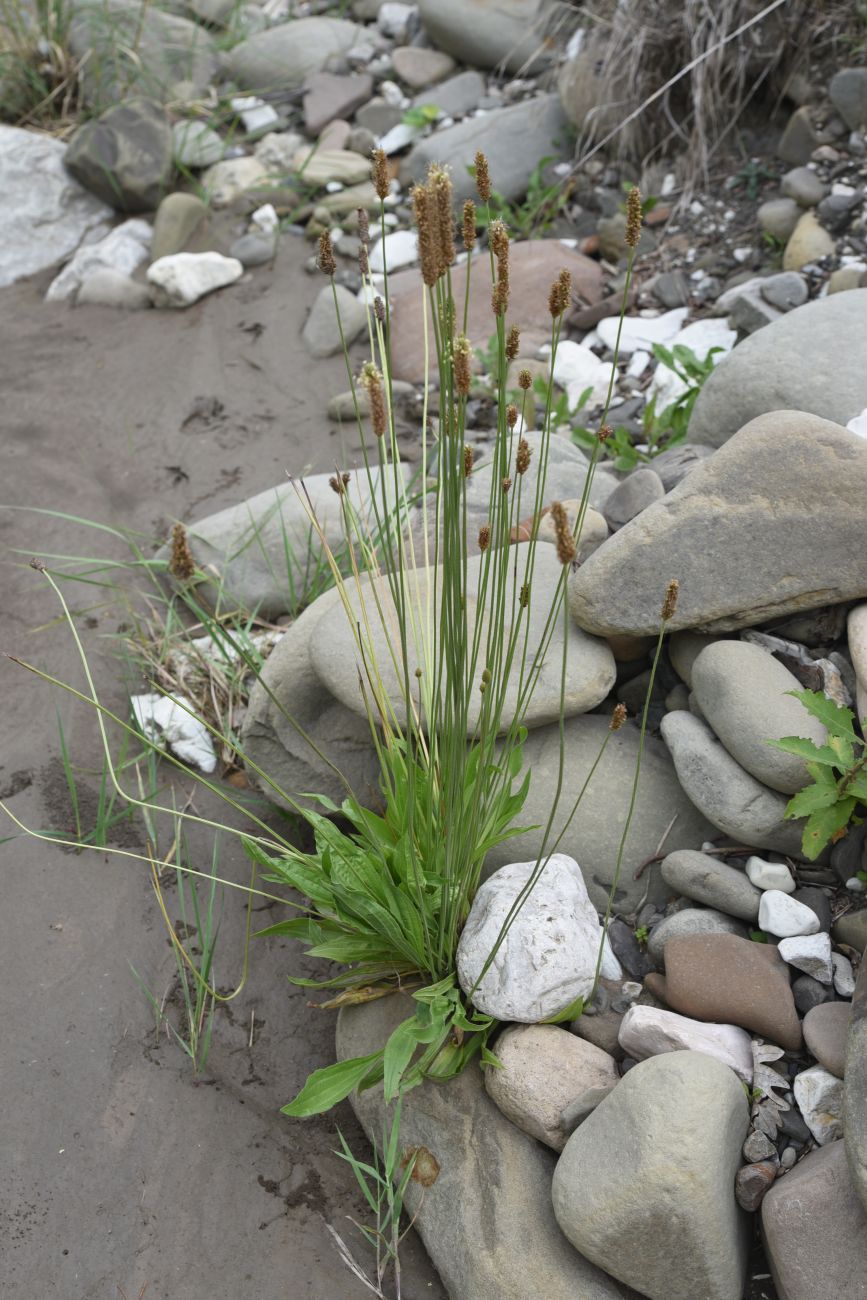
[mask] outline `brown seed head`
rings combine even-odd
[[[388,173],[387,156],[382,148],[376,148],[372,151],[371,160],[371,176],[375,190],[380,200],[384,200],[390,194],[390,181]]]
[[[679,581],[673,578],[668,584],[665,597],[661,611],[661,618],[663,622],[667,622],[673,617],[676,610],[679,591]]]
[[[491,184],[487,156],[481,151],[477,151],[475,155],[475,179],[477,191],[482,202],[487,203],[491,196]]]
[[[463,462],[464,476],[469,477],[472,471],[474,460],[474,452],[471,446],[465,444],[463,451]]]
[[[509,329],[507,336],[505,348],[505,354],[508,361],[512,361],[516,359],[518,355],[520,344],[520,332],[517,326],[513,325]]]
[[[508,254],[509,242],[509,238],[507,228],[502,220],[497,219],[490,223],[489,232],[489,241],[490,247],[495,257],[499,258]]]
[[[357,214],[358,236],[362,243],[369,244],[369,214],[365,208],[357,208]]]
[[[509,429],[513,429],[517,423],[518,415],[518,407],[512,403],[507,406],[506,414],[507,424]]]
[[[502,479],[501,485],[503,493],[506,494],[508,493],[512,485],[512,477],[507,476]]]
[[[642,203],[640,190],[634,185],[628,193],[626,204],[626,228],[624,238],[628,247],[634,250],[640,239],[642,224]]]
[[[519,596],[519,603],[521,608],[527,608],[530,597],[530,586],[528,583],[524,583],[521,588]]]
[[[173,525],[171,532],[171,550],[169,562],[169,570],[173,577],[180,581],[187,581],[195,575],[196,567],[189,543],[187,532],[183,524],[179,522]]]
[[[438,223],[436,205],[436,200],[428,186],[417,185],[412,188],[411,196],[414,216],[418,232],[419,257],[423,281],[429,288],[435,284],[441,272],[438,242]]]
[[[518,374],[518,384],[520,388],[526,392],[532,387],[532,375],[529,369],[523,367]]]
[[[336,273],[336,265],[330,231],[323,231],[318,240],[317,265],[319,270],[324,274],[330,277]]]
[[[467,199],[464,204],[462,218],[462,242],[467,252],[471,252],[476,243],[476,208],[474,203],[471,199]]]
[[[368,245],[362,241],[359,245],[358,259],[359,269],[362,277],[367,277],[369,273]]]
[[[516,470],[519,475],[524,475],[530,467],[532,451],[526,439],[522,438],[519,443],[516,455]]]
[[[614,433],[613,427],[606,423],[600,426],[597,434],[597,438],[600,443],[604,443],[612,437]]]
[[[340,496],[344,495],[350,480],[350,472],[344,472],[329,478],[329,485],[334,492]]]
[[[454,263],[456,255],[454,239],[453,186],[448,170],[439,165],[431,165],[428,175],[428,184],[432,197],[436,217],[438,261],[441,275],[445,274],[450,266]]]
[[[561,287],[564,304],[564,312],[571,304],[572,278],[571,273],[567,268],[562,268],[558,277]]]
[[[367,393],[370,411],[372,428],[375,436],[381,437],[385,434],[387,426],[387,417],[381,376],[375,365],[371,362],[366,362],[362,371],[361,382]]]
[[[487,523],[480,527],[478,538],[478,542],[479,550],[483,553],[487,550],[490,543],[490,527]]]
[[[461,333],[455,340],[453,346],[453,360],[455,379],[455,385],[459,393],[465,396],[469,393],[471,384],[471,363],[472,351],[469,339]]]
[[[571,530],[568,523],[566,512],[561,502],[555,501],[551,507],[551,515],[554,526],[557,555],[561,564],[565,565],[571,562],[575,554],[575,545]]]
[[[619,702],[614,708],[609,725],[610,731],[616,731],[620,729],[626,721],[627,717],[627,710],[625,704]]]
[[[549,293],[548,306],[552,318],[556,318],[564,314],[571,305],[571,275],[569,271],[564,269],[560,273],[557,280],[552,283]]]
[[[374,313],[378,321],[384,325],[386,318],[385,305],[383,300],[378,294],[374,298]]]

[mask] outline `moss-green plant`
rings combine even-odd
[[[766,742],[774,747],[804,760],[812,782],[795,794],[786,807],[785,817],[791,819],[806,817],[802,840],[802,849],[807,860],[815,860],[827,845],[843,838],[849,825],[862,823],[867,796],[867,745],[856,729],[854,712],[818,692],[804,690],[788,692],[800,701],[808,712],[826,727],[828,734],[827,741],[821,746],[806,738],[792,736]]]

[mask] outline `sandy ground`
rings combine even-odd
[[[11,1300],[355,1300],[368,1294],[341,1264],[325,1225],[351,1233],[346,1215],[364,1215],[350,1172],[334,1154],[338,1124],[359,1151],[365,1143],[347,1105],[323,1120],[291,1121],[278,1114],[311,1070],[332,1060],[333,1020],[285,982],[287,972],[301,972],[298,949],[279,939],[255,941],[247,989],[218,1019],[208,1070],[196,1081],[179,1048],[155,1036],[152,1014],[130,967],[160,996],[170,985],[175,962],[143,865],[99,851],[81,855],[21,836],[4,823],[0,848],[0,1003],[3,1029],[0,1050],[0,1297]],[[346,386],[342,358],[312,363],[298,337],[303,315],[322,283],[301,269],[309,247],[289,238],[276,265],[182,313],[121,313],[43,304],[47,275],[0,292],[0,544],[0,651],[20,656],[79,686],[82,680],[71,641],[42,578],[26,565],[26,554],[125,555],[121,543],[66,520],[31,513],[34,506],[130,528],[161,541],[170,523],[222,508],[306,469],[331,469],[341,457],[341,438],[324,417],[327,397]],[[19,818],[37,828],[69,829],[72,816],[58,757],[58,711],[85,790],[98,785],[98,757],[93,712],[6,659],[0,662],[0,792]],[[69,588],[106,703],[124,710],[124,694],[111,640],[122,618],[98,588]],[[235,985],[242,961],[242,895],[228,900],[217,957],[220,986]],[[409,1238],[404,1255],[404,1300],[445,1295],[418,1241]],[[246,880],[246,861],[237,846],[225,844],[220,870]],[[191,836],[194,860],[209,867],[211,835]],[[122,825],[115,836],[117,847],[137,847],[138,833]]]

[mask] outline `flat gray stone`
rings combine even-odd
[[[825,1069],[839,1078],[844,1078],[847,1037],[852,1010],[851,1003],[844,1001],[833,1001],[814,1006],[806,1014],[803,1021],[803,1032],[806,1045],[810,1052]]]
[[[287,629],[268,658],[252,690],[240,737],[250,780],[270,801],[292,810],[299,804],[323,812],[322,805],[301,796],[312,793],[324,795],[340,804],[351,790],[366,806],[376,806],[380,800],[378,786],[379,762],[367,722],[348,711],[323,688],[310,661],[311,634],[324,614],[341,601],[335,588],[316,599]]]
[[[108,224],[113,218],[113,210],[76,181],[63,164],[68,149],[60,140],[7,125],[0,125],[0,191],[4,195],[0,210],[0,288],[71,256],[85,237],[108,232]]]
[[[302,330],[302,337],[311,356],[315,358],[324,358],[342,351],[341,324],[347,346],[351,344],[367,326],[367,308],[344,286],[336,285],[333,292],[331,284],[326,284],[320,291],[315,300]],[[338,300],[335,308],[335,294]]]
[[[743,938],[748,938],[746,926],[725,912],[709,907],[697,908],[685,908],[665,918],[651,930],[647,943],[647,951],[658,969],[664,970],[665,964],[664,953],[666,944],[673,938],[681,935],[727,933]],[[690,872],[690,880],[697,878]],[[753,919],[751,914],[747,919]]]
[[[867,126],[867,70],[863,67],[852,67],[839,70],[832,79],[829,86],[829,95],[832,103],[849,128],[854,131]]]
[[[844,1135],[850,1173],[858,1196],[865,1210],[867,1210],[867,961],[862,960],[851,1007],[851,1017],[846,1049],[844,1081]]]
[[[670,888],[691,899],[748,922],[757,922],[762,893],[747,878],[743,872],[726,864],[722,859],[693,850],[681,850],[669,854],[662,863],[661,872],[664,881]],[[686,934],[702,934],[735,933],[734,929],[727,931],[718,926],[701,928],[690,925],[687,929],[681,927],[668,936],[668,940]]]
[[[331,57],[345,55],[360,38],[363,32],[356,24],[337,18],[319,16],[293,19],[256,34],[236,45],[229,54],[229,74],[242,91],[259,92],[294,89],[301,86],[307,77],[321,70]]]
[[[847,1168],[843,1142],[837,1141],[809,1152],[791,1171],[775,1182],[762,1201],[761,1222],[768,1260],[779,1295],[786,1300],[816,1300],[820,1297],[856,1296],[862,1287],[867,1268],[867,1214],[860,1203]]]
[[[191,243],[206,236],[209,220],[209,208],[197,195],[177,192],[166,196],[159,205],[155,216],[151,248],[151,260],[156,261],[163,257],[189,250]]]
[[[616,911],[627,915],[637,910],[646,896],[653,902],[663,902],[670,891],[660,876],[658,864],[651,864],[636,880],[635,871],[658,852],[661,841],[667,851],[696,846],[714,834],[712,827],[691,804],[678,782],[665,746],[652,735],[647,735],[635,812],[626,841],[621,873],[614,899]],[[639,737],[637,726],[628,723],[610,737],[603,756],[557,849],[580,861],[590,897],[599,911],[605,908],[612,883],[633,780]],[[529,794],[517,821],[520,826],[537,826],[493,849],[486,858],[486,872],[516,859],[538,856],[554,797],[559,766],[560,744],[558,724],[531,730],[524,747],[525,770],[532,772]],[[571,812],[609,731],[607,717],[585,715],[566,720],[563,790],[547,845],[550,851]]]
[[[719,362],[701,390],[690,421],[690,441],[719,447],[756,416],[775,410],[797,410],[807,412],[844,426],[867,406],[867,290],[856,290],[808,302],[743,342]]]
[[[423,1147],[432,1154],[440,1169],[434,1184],[424,1189],[410,1180],[405,1205],[452,1300],[504,1300],[504,1278],[513,1297],[537,1296],[557,1300],[640,1300],[632,1291],[601,1271],[571,1247],[557,1226],[549,1203],[554,1154],[509,1121],[485,1093],[481,1071],[472,1063],[459,1077],[445,1084],[428,1081],[403,1097],[400,1139],[403,1148]],[[337,1057],[342,1060],[382,1048],[390,1033],[414,1008],[410,1000],[391,997],[341,1011],[338,1018]],[[352,1096],[351,1103],[371,1142],[380,1145],[387,1116],[380,1086]]]
[[[771,618],[858,597],[867,592],[867,551],[863,544],[863,503],[867,494],[867,442],[846,429],[812,415],[793,411],[776,411],[751,421],[664,499],[649,507],[595,552],[570,578],[570,605],[574,619],[586,630],[600,634],[654,635],[659,629],[661,605],[669,579],[680,580],[680,598],[669,628],[719,632],[757,625]],[[864,402],[867,406],[867,347],[865,343]]]
[[[803,208],[816,207],[828,192],[828,188],[815,171],[808,167],[804,166],[792,169],[784,174],[781,180],[781,193],[786,197],[793,199]]]
[[[757,212],[757,218],[759,225],[764,232],[783,242],[787,242],[794,230],[801,216],[801,209],[793,198],[782,197],[768,200],[761,204]]]
[[[641,468],[634,471],[613,491],[606,501],[603,513],[613,531],[622,527],[654,502],[661,499],[665,494],[665,489],[661,480],[653,469]]]
[[[219,134],[201,120],[184,120],[173,123],[172,130],[174,161],[180,166],[196,169],[211,166],[223,158],[225,146]]]
[[[119,104],[133,95],[164,103],[185,103],[202,99],[218,72],[219,58],[215,39],[204,27],[184,16],[135,0],[86,0],[74,3],[68,43],[75,57],[84,61],[79,74],[85,103],[97,110]]]
[[[434,44],[462,62],[490,69],[502,64],[506,72],[514,73],[528,64],[531,71],[537,71],[549,60],[544,50],[540,58],[546,11],[551,7],[546,0],[475,0],[469,5],[462,0],[419,0],[418,8],[424,29]]]
[[[728,751],[744,769],[765,785],[783,793],[794,794],[811,780],[804,760],[775,748],[766,742],[794,736],[808,739],[820,747],[827,741],[827,730],[790,692],[802,690],[800,681],[770,653],[756,645],[743,641],[725,640],[707,647],[697,658],[692,668],[692,689],[704,717]]]
[[[71,138],[65,157],[65,166],[79,182],[102,200],[120,211],[136,213],[155,209],[169,186],[173,170],[171,129],[164,111],[159,105],[142,99],[134,99],[110,108],[98,118],[85,122]]]
[[[316,633],[315,660],[320,678],[334,696],[355,712],[365,714],[365,703],[359,684],[359,655],[353,630],[344,611],[335,610],[324,618]],[[563,707],[566,717],[585,712],[602,702],[615,682],[615,662],[607,643],[568,628],[566,686]],[[361,578],[369,622],[369,637],[365,632],[365,658],[377,663],[386,696],[402,724],[406,718],[402,667],[399,673],[392,658],[392,647],[398,634],[395,609],[386,578],[375,579],[383,613],[379,614],[370,589],[370,578]],[[532,574],[533,596],[520,624],[520,645],[527,634],[527,665],[531,664],[545,637],[550,607],[563,570],[552,547],[536,547]],[[556,622],[525,715],[528,727],[540,726],[560,717],[564,622],[561,616]],[[466,581],[468,634],[471,639],[479,613],[478,592],[487,563],[481,555],[467,558]],[[429,581],[441,582],[441,570],[419,569],[406,579],[406,594],[420,612],[426,608]],[[521,689],[520,656],[516,654],[506,687],[502,715],[502,730],[510,727]],[[485,665],[480,654],[467,714],[468,736],[474,733],[481,713],[482,695],[477,688]],[[424,667],[426,659],[424,643],[416,641],[411,627],[408,632],[408,667],[412,684],[417,666]],[[511,552],[518,564],[519,587],[531,549],[525,543]],[[348,594],[357,618],[362,613],[358,591],[351,587]],[[487,594],[481,615],[489,617],[491,593]],[[512,626],[507,612],[506,625]]]
[[[528,181],[541,156],[564,158],[566,154],[567,122],[556,94],[542,94],[532,99],[473,118],[439,131],[415,144],[401,166],[401,180],[404,185],[424,180],[430,163],[439,162],[451,167],[456,203],[460,205],[468,198],[477,198],[474,180],[466,171],[478,149],[488,156],[492,186],[510,200],[522,197],[526,192]],[[521,149],[515,148],[516,140],[521,140]],[[461,12],[468,12],[462,3]]]
[[[565,1235],[584,1256],[652,1300],[736,1300],[743,1292],[749,1245],[748,1221],[735,1202],[733,1186],[750,1117],[743,1086],[731,1068],[698,1052],[685,1051],[656,1056],[633,1067],[570,1138],[558,1162],[553,1181],[554,1213]]]
[[[704,721],[685,710],[665,715],[661,724],[662,735],[670,751],[681,785],[691,800],[710,822],[740,846],[770,849],[802,859],[803,820],[785,821],[784,814],[788,801],[785,796],[764,786],[739,765]]]
[[[131,310],[140,310],[150,308],[151,300],[147,286],[133,280],[121,272],[108,268],[103,268],[93,272],[82,283],[76,296],[76,306],[94,305]]]
[[[486,92],[486,84],[484,78],[476,71],[468,69],[440,82],[434,88],[426,89],[415,96],[414,106],[432,103],[436,104],[445,115],[457,118],[465,115],[475,109]]]

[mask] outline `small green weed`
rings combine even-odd
[[[646,946],[649,936],[649,928],[645,925],[637,927],[634,931],[634,936],[639,946],[644,947]]]
[[[403,115],[402,122],[406,125],[416,128],[424,128],[434,123],[440,115],[441,110],[434,102],[410,107]]]
[[[546,166],[556,160],[551,156],[545,156],[540,160],[529,178],[526,196],[522,202],[512,203],[496,189],[492,189],[490,202],[477,208],[477,226],[482,229],[487,228],[491,221],[499,219],[505,222],[519,239],[540,238],[549,230],[568,202],[572,184],[570,180],[545,183],[543,173]],[[470,166],[467,170],[474,176],[476,167]]]
[[[807,818],[802,839],[802,849],[807,860],[814,861],[828,844],[836,842],[845,835],[850,824],[860,825],[863,820],[863,805],[867,803],[867,746],[855,729],[855,714],[819,692],[804,690],[788,692],[802,703],[809,713],[826,727],[829,737],[824,745],[818,746],[811,740],[795,736],[766,741],[771,746],[804,759],[813,782],[792,797],[783,815],[788,819]]]

